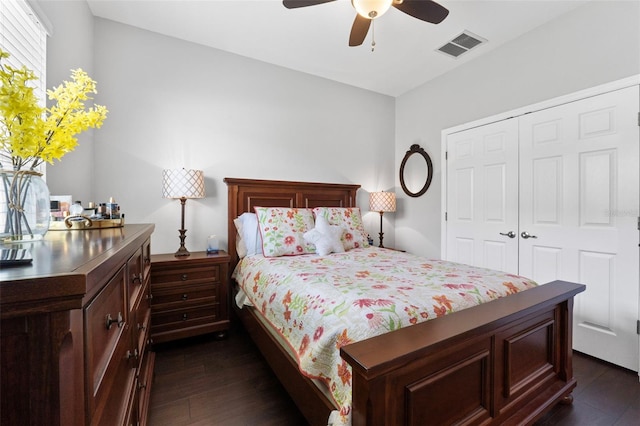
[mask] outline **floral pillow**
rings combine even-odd
[[[291,256],[304,254],[315,253],[315,248],[313,244],[309,243],[304,240],[304,233],[314,228],[314,219],[312,210],[307,209],[268,207],[254,207],[258,221],[258,225],[262,238],[262,250],[265,257]]]
[[[327,207],[317,207],[312,210],[316,217],[323,217],[327,219],[331,225],[337,225],[343,227],[345,231],[342,237],[342,242],[344,247],[347,251],[354,248],[365,247],[369,246],[366,232],[362,221],[360,209],[356,207],[349,208]]]

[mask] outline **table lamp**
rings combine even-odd
[[[167,169],[163,170],[163,198],[179,199],[181,203],[181,229],[179,229],[180,237],[180,246],[178,250],[175,254],[176,257],[187,256],[191,255],[185,246],[186,233],[185,224],[185,204],[187,199],[197,199],[205,197],[204,180],[203,170],[188,170],[184,169]]]
[[[396,198],[395,193],[391,192],[382,192],[374,192],[370,193],[369,206],[370,204],[370,211],[375,211],[379,212],[380,216],[380,227],[379,238],[380,242],[379,247],[383,248],[383,235],[382,220],[384,212],[396,212]]]

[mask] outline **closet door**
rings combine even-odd
[[[463,263],[514,273],[518,272],[518,126],[517,119],[508,119],[447,136],[447,204],[446,259]]]
[[[520,260],[519,273],[542,283],[560,279],[586,284],[587,290],[575,298],[573,348],[632,370],[638,370],[639,362],[638,356],[639,346],[636,328],[639,298],[638,218],[639,212],[639,142],[638,111],[640,95],[636,86],[525,115],[520,118]]]

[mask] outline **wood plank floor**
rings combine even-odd
[[[209,336],[205,336],[156,347],[155,378],[152,389],[149,426],[257,425],[304,426],[306,422],[277,380],[247,334],[241,329],[233,329],[227,339],[217,340]],[[565,426],[609,426],[640,425],[640,386],[637,373],[614,366],[576,352],[574,359],[574,374],[578,381],[578,386],[574,392],[574,404],[567,406],[559,405],[538,422],[536,426],[560,425]]]

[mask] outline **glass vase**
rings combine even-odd
[[[49,229],[50,213],[50,196],[48,187],[43,179],[41,173],[29,170],[0,170],[0,239],[4,242],[24,242],[41,240]]]

